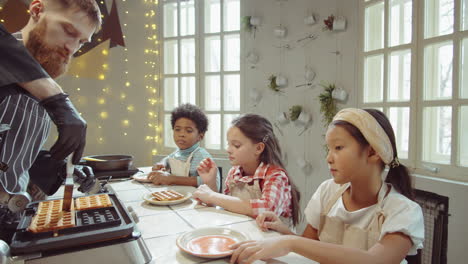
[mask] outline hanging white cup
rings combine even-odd
[[[308,162],[303,158],[299,158],[296,160],[296,164],[300,167],[298,168],[304,169],[308,164]]]
[[[262,95],[261,94],[258,90],[254,88],[255,89],[251,89],[250,93],[250,97],[251,99],[254,103],[258,103],[261,99]]]
[[[281,112],[281,114],[280,112],[276,119],[277,121],[280,125],[284,125],[288,123],[289,121],[289,120],[286,113],[285,112]]]
[[[344,101],[346,100],[348,95],[346,91],[344,89],[336,88],[332,91],[332,98],[340,101]]]
[[[250,24],[253,26],[259,26],[261,22],[261,21],[259,17],[251,16],[250,19]]]
[[[286,86],[288,82],[287,78],[281,75],[278,75],[276,78],[275,83],[276,81],[276,85],[281,87]]]
[[[312,15],[310,15],[304,18],[304,24],[307,25],[312,25],[316,23],[315,17]]]
[[[306,67],[305,71],[305,75],[304,75],[306,82],[308,82],[309,83],[313,81],[316,75],[315,73],[311,68],[307,67]]]
[[[257,53],[253,51],[252,51],[247,54],[246,59],[249,63],[255,65],[259,61],[259,57]]]
[[[310,121],[311,120],[311,116],[306,112],[304,111],[303,110],[296,121],[298,124],[305,127]]]
[[[287,30],[285,27],[279,26],[274,29],[274,35],[278,38],[284,38],[286,36]]]
[[[333,22],[333,31],[342,31],[346,29],[346,19],[344,17],[340,16],[337,17],[336,16]]]

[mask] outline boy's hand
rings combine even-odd
[[[152,171],[152,172],[148,174],[148,179],[151,180],[152,183],[156,185],[168,185],[172,184],[169,177],[167,176],[170,176],[170,173],[165,171],[159,170],[161,171]]]
[[[152,167],[153,172],[154,171],[158,171],[161,170],[165,171],[166,169],[164,165],[165,164],[158,163],[156,164]]]

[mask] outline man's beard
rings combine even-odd
[[[68,68],[68,64],[70,60],[70,57],[68,53],[65,49],[53,46],[46,43],[44,39],[46,34],[47,24],[45,19],[34,28],[30,31],[26,47],[33,56],[41,65],[48,73],[53,79],[57,78],[66,72]],[[66,59],[63,57],[64,55]]]

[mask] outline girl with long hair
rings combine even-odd
[[[193,197],[204,203],[221,206],[226,210],[254,217],[265,211],[270,211],[293,225],[297,224],[299,220],[299,193],[287,173],[281,160],[281,151],[278,140],[273,131],[272,124],[264,117],[254,114],[247,114],[234,119],[227,133],[228,146],[227,151],[230,161],[233,166],[226,177],[224,194],[214,192],[210,189],[202,185],[194,192]],[[215,177],[217,166],[212,159],[205,159],[199,164],[198,171],[201,177],[206,178]]]
[[[372,109],[348,109],[342,110],[335,116],[326,133],[326,141],[328,149],[327,162],[333,178],[322,183],[312,197],[305,210],[307,225],[302,237],[296,236],[273,214],[265,213],[256,218],[258,224],[262,230],[272,229],[287,235],[270,238],[260,241],[247,241],[232,246],[235,250],[230,262],[251,263],[256,260],[274,258],[294,252],[321,263],[406,263],[405,256],[414,254],[421,248],[424,237],[424,223],[422,211],[419,205],[412,200],[413,196],[411,182],[407,168],[399,162],[393,130],[389,121],[382,112]]]

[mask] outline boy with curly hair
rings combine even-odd
[[[203,138],[208,128],[208,119],[204,112],[197,106],[190,104],[183,104],[173,110],[171,114],[171,123],[173,131],[173,139],[178,148],[174,152],[170,154],[161,161],[153,166],[153,171],[147,176],[155,185],[182,185],[198,187],[203,184],[207,185],[214,191],[218,191],[220,186],[220,176],[218,171],[217,179],[204,179],[200,177],[197,171],[197,167],[204,158],[213,158],[204,148],[200,147],[200,142]]]

